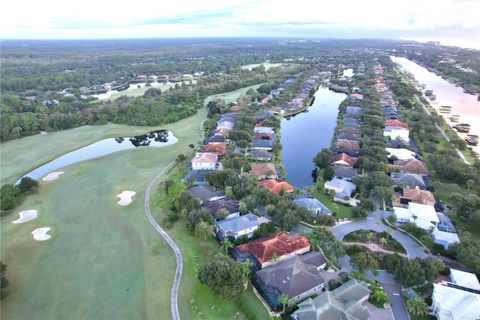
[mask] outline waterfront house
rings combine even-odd
[[[205,143],[207,144],[224,143],[226,142],[226,138],[222,135],[213,135],[206,139]]]
[[[385,127],[400,127],[406,129],[408,129],[408,124],[397,119],[387,119],[385,122]]]
[[[366,283],[356,279],[352,279],[332,291],[326,291],[314,298],[308,299],[298,304],[298,309],[292,315],[293,320],[338,320],[342,319],[349,320],[367,320],[371,318],[371,314],[368,308],[365,304],[370,297],[371,292]]]
[[[205,202],[218,200],[221,199],[225,198],[225,194],[224,192],[220,190],[218,191],[212,186],[206,184],[204,185],[199,185],[193,186],[187,189],[187,191],[191,193],[196,199],[200,201],[201,204]]]
[[[439,220],[436,212],[434,206],[430,205],[425,205],[412,202],[409,202],[407,208],[401,207],[393,207],[395,217],[398,222],[407,223],[412,223],[416,224],[420,228],[426,230],[430,230],[431,228],[435,228]]]
[[[216,153],[206,152],[197,152],[194,157],[191,161],[191,169],[194,170],[216,170],[218,167],[218,156]]]
[[[272,153],[270,151],[259,149],[250,149],[247,154],[251,156],[254,160],[261,161],[271,161],[272,157]]]
[[[254,231],[258,229],[260,224],[256,215],[249,213],[242,216],[234,217],[232,218],[214,222],[214,226],[216,235],[218,240],[223,241],[224,239],[228,239],[231,241],[235,240],[245,235],[250,239],[253,235]]]
[[[400,160],[394,161],[394,166],[401,172],[405,172],[419,174],[428,175],[429,173],[428,169],[426,165],[423,161],[416,159],[411,159],[409,160]]]
[[[272,150],[275,143],[273,140],[268,140],[260,139],[258,140],[254,140],[252,141],[252,145],[253,149],[266,150],[270,151]]]
[[[182,182],[189,183],[202,184],[206,183],[205,178],[206,174],[213,172],[215,171],[213,170],[189,170],[186,175],[182,180]]]
[[[390,148],[386,148],[387,153],[388,153],[387,157],[390,158],[393,156],[394,157],[398,160],[408,160],[415,159],[416,157],[416,153],[413,151],[406,149],[400,149]]]
[[[305,254],[292,257],[258,271],[252,276],[252,283],[272,310],[278,310],[283,307],[278,301],[278,297],[283,294],[287,295],[289,299],[287,304],[294,304],[317,293],[321,292],[325,284],[325,280],[321,275],[327,271],[322,270],[328,261],[321,252],[310,252]]]
[[[297,205],[301,207],[303,207],[309,210],[318,216],[322,214],[330,215],[333,212],[329,209],[317,199],[315,198],[311,195],[307,193],[303,193],[305,194],[301,194],[290,197],[289,199]]]
[[[294,235],[281,232],[274,233],[275,234],[257,239],[233,248],[231,252],[234,258],[239,261],[251,260],[256,265],[260,268],[263,268],[297,255],[310,251],[310,244],[307,238],[301,235]]]
[[[460,286],[447,282],[441,283],[434,283],[433,287],[432,304],[431,309],[433,314],[440,320],[476,320],[480,318],[480,290],[474,290]]]
[[[354,134],[344,133],[340,133],[339,135],[338,133],[337,139],[341,139],[348,140],[358,141],[358,135]]]
[[[358,200],[351,197],[352,193],[356,190],[356,186],[353,182],[341,179],[334,177],[332,180],[325,182],[324,187],[325,190],[331,190],[335,193],[334,197],[334,201],[345,203],[353,206],[357,206]]]
[[[240,216],[239,202],[234,199],[223,198],[216,200],[207,202],[202,205],[202,207],[208,209],[213,218],[217,220],[228,219]],[[219,217],[218,211],[222,209],[229,213],[224,217]]]
[[[360,133],[360,129],[357,127],[343,126],[339,132],[340,133],[359,134]]]
[[[394,202],[394,206],[403,207],[408,207],[408,203],[412,202],[421,204],[425,205],[434,206],[436,202],[435,198],[432,192],[424,190],[417,188],[404,188],[401,192],[401,194],[397,196]]]
[[[259,126],[254,128],[254,133],[267,133],[273,135],[275,134],[273,128],[261,126]]]
[[[359,150],[359,142],[357,141],[352,140],[338,139],[335,145],[338,148],[344,148],[352,150]]]
[[[347,106],[345,110],[345,114],[361,115],[360,114],[362,113],[362,109],[361,107],[351,106]]]
[[[284,181],[279,182],[275,179],[267,179],[269,180],[260,181],[256,184],[260,187],[263,187],[268,189],[271,192],[276,193],[278,194],[282,192],[282,191],[286,193],[294,191],[294,187],[289,184],[288,182]]]
[[[358,159],[359,158],[349,156],[348,154],[344,153],[339,153],[334,156],[332,161],[331,164],[334,165],[340,165],[344,166],[353,167],[357,161]]]
[[[395,185],[404,184],[409,187],[414,188],[426,189],[427,185],[427,177],[423,175],[405,172],[391,172],[391,177],[394,181]]]
[[[401,127],[385,127],[384,131],[383,133],[385,137],[390,137],[390,139],[400,139],[405,141],[408,142],[410,141],[409,134],[409,130]]]
[[[258,178],[258,180],[273,179],[278,179],[278,175],[274,164],[272,163],[252,163],[251,166],[250,175],[252,175]]]
[[[332,167],[334,171],[334,175],[335,177],[351,181],[352,178],[358,176],[358,174],[356,170],[351,167],[340,165],[334,165]]]

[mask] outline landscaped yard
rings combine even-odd
[[[244,95],[245,95],[248,90],[253,89],[255,90],[259,88],[263,83],[259,83],[261,84],[258,84],[242,88],[229,92],[213,95],[209,96],[205,101],[205,106],[209,101],[219,99],[224,100],[226,104],[231,103],[237,101]]]
[[[359,242],[367,244],[369,243],[373,243],[378,245],[385,250],[397,252],[407,254],[406,249],[396,240],[392,237],[386,232],[377,233],[373,230],[361,230],[355,231],[350,233],[345,236],[343,240],[346,242]],[[386,241],[383,244],[382,241]],[[384,238],[385,240],[380,240]]]
[[[355,218],[353,218],[352,213],[353,207],[349,206],[333,201],[330,196],[324,193],[319,191],[314,187],[309,187],[311,188],[307,188],[308,192],[314,196],[329,209],[335,213],[335,217],[340,218],[346,218],[351,220]]]

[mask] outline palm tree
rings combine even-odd
[[[319,251],[320,249],[320,241],[315,237],[310,237],[309,242],[310,240],[311,248],[315,251]]]
[[[366,236],[367,236],[368,242],[370,245],[372,238],[373,240],[374,234],[375,233],[369,232],[368,232]]]
[[[388,302],[388,298],[386,294],[383,290],[373,290],[372,296],[372,300],[377,301],[375,302],[379,304],[382,303],[386,303]]]
[[[277,262],[279,259],[278,255],[275,253],[273,253],[271,259],[272,262]]]
[[[233,248],[234,246],[234,245],[230,240],[226,239],[224,239],[223,243],[222,241],[221,250],[224,251],[226,253],[228,253],[229,249]],[[248,261],[250,261],[249,259]]]
[[[424,300],[420,297],[413,297],[415,298],[411,298],[406,301],[406,307],[409,313],[413,314],[411,315],[422,316],[427,315],[428,311],[428,306]]]
[[[278,296],[278,303],[282,304],[283,306],[282,314],[283,312],[284,314],[286,305],[288,303],[289,299],[288,295],[284,293],[283,293]]]
[[[385,245],[388,241],[385,237],[381,237],[379,241],[382,247],[383,249]]]

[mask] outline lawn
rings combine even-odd
[[[176,123],[165,126],[173,131],[180,141],[175,145],[159,148],[138,149],[119,152],[101,158],[83,162],[67,167],[59,180],[42,184],[39,193],[28,198],[15,212],[28,209],[37,209],[40,215],[36,220],[18,225],[10,223],[18,216],[13,213],[1,221],[1,260],[8,265],[7,277],[10,281],[9,296],[2,302],[1,317],[5,319],[32,319],[65,318],[76,319],[109,318],[127,319],[162,318],[170,309],[170,291],[175,265],[174,255],[164,240],[157,234],[149,223],[143,209],[144,193],[149,180],[179,154],[190,151],[188,145],[197,141],[200,133],[199,124],[207,112],[203,108],[199,114]],[[35,242],[30,234],[36,227],[52,227],[52,239],[45,242]],[[119,200],[114,196],[123,190],[132,190],[137,192],[134,202],[125,208],[115,204]]]
[[[208,97],[205,101],[205,106],[209,101],[219,99],[224,100],[226,104],[239,100],[249,89],[253,89],[255,90],[259,88],[263,83],[254,85],[246,87],[245,87],[229,92],[213,95]]]
[[[175,87],[176,84],[182,85],[182,81],[177,83],[157,83],[150,86],[133,87],[123,91],[115,91],[110,95],[102,94],[98,101],[109,101],[114,100],[122,96],[136,97],[141,96],[149,89],[152,88],[160,89],[161,91],[165,91],[171,88]],[[193,81],[193,84],[197,82]]]
[[[354,219],[352,213],[353,207],[349,206],[333,201],[330,196],[324,193],[319,191],[314,187],[307,188],[308,192],[314,196],[330,210],[336,213],[335,216],[337,218],[347,218],[351,220]]]

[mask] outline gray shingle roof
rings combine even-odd
[[[251,228],[259,225],[256,215],[249,213],[248,214],[238,217],[217,222],[215,224],[217,228],[222,230],[226,234],[229,232],[237,232]]]

